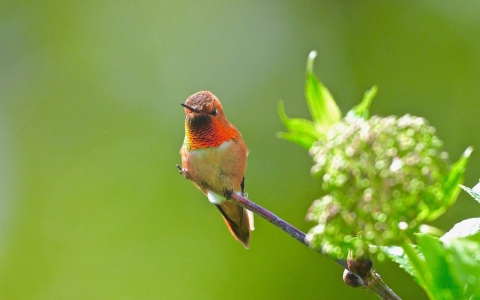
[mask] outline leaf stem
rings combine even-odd
[[[401,244],[401,248],[402,248],[405,254],[411,263],[415,273],[417,274],[416,278],[418,281],[419,285],[423,287],[427,294],[430,299],[435,299],[431,293],[432,289],[425,277],[425,271],[427,267],[425,263],[419,256],[412,245],[407,240]]]

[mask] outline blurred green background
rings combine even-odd
[[[344,286],[340,266],[308,249],[262,219],[256,218],[256,228],[248,251],[231,237],[220,215],[204,196],[175,169],[183,136],[184,111],[179,104],[198,90],[210,90],[221,99],[228,119],[240,129],[250,150],[246,187],[250,198],[302,229],[310,228],[304,219],[307,208],[320,193],[319,181],[310,176],[311,159],[303,148],[275,138],[275,132],[283,130],[277,114],[277,100],[284,100],[288,116],[309,117],[303,91],[306,58],[310,50],[318,50],[315,66],[317,75],[329,88],[344,112],[360,101],[364,91],[376,83],[381,89],[372,106],[372,114],[388,115],[409,113],[427,118],[435,127],[454,161],[469,144],[479,149],[480,107],[480,3],[476,1],[244,1],[139,1],[0,1],[0,299],[378,299],[374,294]],[[427,299],[424,293],[403,270],[388,262],[374,264],[385,281],[404,299]],[[461,219],[480,216],[478,205],[463,192],[455,206],[433,224],[445,230]],[[480,176],[480,156],[474,151],[466,177],[466,185],[473,186]]]

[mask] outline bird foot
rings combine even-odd
[[[189,176],[187,170],[187,169],[181,167],[177,164],[176,166],[178,170],[179,168],[179,174],[180,174],[184,175],[188,180]]]
[[[224,195],[227,200],[230,199],[233,192],[233,190],[226,190],[224,194]]]

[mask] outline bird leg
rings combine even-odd
[[[176,167],[179,169],[179,174],[185,175],[183,176],[187,179],[190,179],[190,176],[186,168],[184,168],[180,167],[177,163]]]

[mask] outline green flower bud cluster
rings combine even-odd
[[[322,189],[328,194],[313,202],[306,219],[319,223],[307,234],[313,247],[323,245],[323,250],[340,258],[345,257],[349,249],[354,249],[357,256],[363,256],[367,250],[371,253],[376,251],[376,247],[368,247],[368,245],[376,245],[380,246],[397,245],[417,232],[421,221],[431,218],[434,212],[445,207],[443,183],[448,175],[447,153],[442,152],[442,142],[435,134],[435,130],[425,119],[409,115],[398,118],[393,116],[383,118],[376,116],[366,119],[350,116],[330,128],[326,140],[318,141],[309,149],[315,163],[311,172],[322,177]]]

